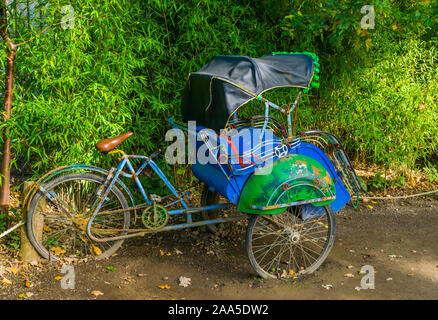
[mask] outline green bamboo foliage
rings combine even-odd
[[[317,1],[308,1],[156,0],[72,0],[68,2],[75,10],[75,28],[65,30],[58,24],[21,48],[17,55],[16,68],[16,88],[11,121],[0,125],[0,129],[11,124],[16,167],[38,175],[55,166],[74,163],[84,163],[108,166],[111,157],[103,157],[93,147],[99,139],[113,136],[132,130],[136,136],[123,143],[123,149],[128,152],[146,154],[165,146],[163,137],[168,127],[167,116],[179,116],[180,94],[189,73],[198,69],[216,54],[260,56],[275,51],[314,51],[321,57],[321,88],[309,92],[300,103],[299,129],[321,129],[334,132],[345,144],[349,153],[355,158],[384,164],[403,163],[411,166],[436,160],[438,137],[437,115],[436,34],[431,32],[432,25],[426,25],[436,7],[420,3],[384,1],[375,3],[381,19],[376,17],[376,29],[365,36],[359,33],[360,7],[363,1],[329,1],[326,8]],[[21,21],[11,25],[18,42],[40,32],[42,27],[61,21],[63,1],[50,1],[41,11],[38,24],[27,26]],[[266,94],[278,103],[291,103],[296,92],[282,90]],[[350,14],[347,6],[359,6],[358,10]],[[5,54],[2,50],[1,61],[4,71]],[[397,22],[402,31],[392,28]]]

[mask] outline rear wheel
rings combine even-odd
[[[303,206],[291,207],[281,214],[269,215],[252,215],[249,221],[246,234],[246,249],[251,264],[258,274],[264,278],[286,278],[293,277],[299,274],[308,274],[313,272],[321,265],[328,255],[333,245],[335,234],[335,218],[330,206],[318,207],[306,204],[306,215],[307,219],[303,219]]]
[[[220,202],[220,197],[219,193],[210,190],[208,186],[206,185],[205,184],[201,195],[201,207],[203,207],[215,204],[219,204]],[[216,209],[218,210],[212,210],[202,211],[202,218],[205,220],[212,220],[218,218],[220,215],[221,209]],[[211,225],[206,225],[207,230],[212,233],[214,234],[218,232],[218,225],[213,225],[209,224]]]
[[[73,173],[58,177],[44,186],[45,191],[51,196],[51,200],[40,191],[32,198],[27,218],[27,232],[30,241],[40,255],[47,259],[59,260],[64,257],[80,259],[93,256],[98,259],[109,257],[122,245],[123,240],[99,242],[93,241],[89,238],[86,229],[89,220],[96,205],[100,201],[96,193],[98,189],[102,187],[105,182],[104,178],[93,174],[85,173]],[[98,238],[105,238],[111,235],[112,230],[129,229],[130,217],[129,211],[123,211],[96,216],[91,226],[92,234]],[[99,212],[129,208],[123,193],[114,185],[105,199]],[[123,230],[121,234],[127,234]]]

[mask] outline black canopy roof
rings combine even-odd
[[[184,121],[194,120],[199,124],[215,130],[224,128],[230,115],[239,107],[250,100],[255,98],[263,92],[273,88],[282,87],[295,87],[306,88],[310,87],[314,72],[314,63],[311,56],[304,54],[271,54],[258,58],[252,58],[245,56],[236,56],[222,55],[216,56],[199,71],[191,73],[183,93],[181,108]]]

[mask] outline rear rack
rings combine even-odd
[[[300,141],[312,144],[323,150],[335,169],[339,177],[349,193],[351,197],[358,196],[358,193],[363,190],[362,186],[354,170],[352,165],[347,156],[344,149],[338,139],[333,135],[324,131],[312,130],[298,133]]]

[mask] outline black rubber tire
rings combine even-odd
[[[325,243],[323,250],[315,262],[308,268],[294,275],[300,275],[309,274],[317,270],[327,257],[334,243],[336,226],[335,225],[335,218],[332,210],[330,206],[324,206],[318,208],[324,208],[326,212],[328,219],[328,229],[327,231],[328,239]],[[266,279],[271,278],[277,279],[278,277],[264,270],[260,266],[258,262],[254,256],[252,240],[253,236],[254,228],[258,220],[259,219],[263,219],[265,215],[256,214],[252,214],[249,219],[248,225],[246,231],[246,249],[249,260],[251,264],[254,269],[261,277]],[[283,214],[293,214],[286,210]]]
[[[208,186],[204,185],[201,196],[201,204],[200,202],[201,207],[203,207],[219,203],[219,199],[220,195],[216,192],[209,190]],[[202,210],[201,215],[204,220],[208,220],[217,218],[219,214],[219,210],[209,210],[207,211],[203,211]],[[209,224],[211,225],[206,225],[206,228],[210,233],[215,234],[218,232],[218,225],[213,225]]]
[[[60,259],[54,255],[50,255],[48,250],[44,246],[43,244],[36,240],[36,237],[34,233],[34,213],[40,200],[44,194],[40,191],[36,193],[31,202],[29,210],[27,214],[27,234],[31,243],[39,254],[44,258],[59,261]],[[45,186],[45,190],[48,191],[62,183],[75,180],[86,180],[95,182],[99,184],[105,184],[105,179],[103,177],[87,173],[71,173],[56,178],[51,181]],[[120,240],[114,241],[110,248],[104,251],[98,256],[89,255],[89,256],[99,260],[109,257],[117,251],[125,240]],[[129,207],[126,199],[121,191],[114,185],[111,190],[123,208],[127,208]],[[130,224],[130,215],[128,210],[124,214],[123,224],[124,228],[128,229]]]

